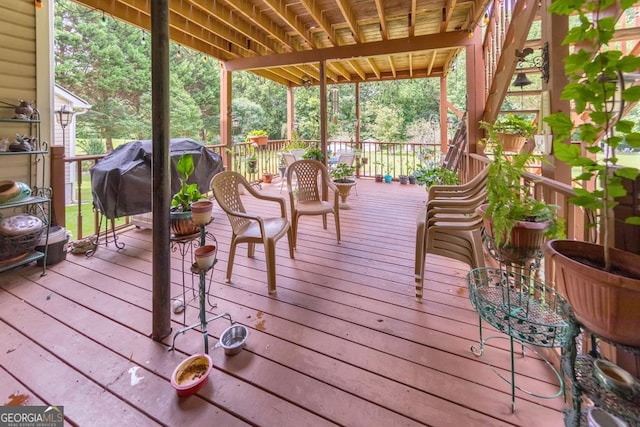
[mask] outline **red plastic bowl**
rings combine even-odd
[[[183,397],[189,396],[196,393],[206,382],[212,368],[212,361],[209,355],[205,354],[197,354],[191,356],[180,363],[174,370],[171,376],[171,385],[176,389],[178,396]]]

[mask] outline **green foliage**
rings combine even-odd
[[[191,203],[206,198],[199,191],[196,183],[188,184],[188,180],[195,170],[192,154],[183,154],[178,161],[175,168],[180,176],[180,188],[178,192],[174,194],[171,203],[171,207],[178,211],[186,212],[191,210]]]
[[[431,166],[423,164],[419,164],[413,174],[416,178],[416,183],[423,186],[428,190],[433,185],[453,185],[458,184],[458,176],[455,171],[442,166]]]
[[[535,127],[529,119],[519,115],[507,114],[499,117],[494,124],[493,128],[497,133],[512,134],[523,136],[527,138],[532,138],[535,130]]]
[[[311,159],[316,160],[322,162],[324,161],[324,156],[322,150],[319,148],[309,148],[302,157],[304,159]]]
[[[86,140],[76,140],[77,147],[87,155],[99,155],[105,153],[105,147],[102,141],[98,139],[91,138]]]
[[[295,149],[307,149],[308,147],[308,143],[300,139],[297,133],[294,132],[292,135],[292,138],[290,142],[284,149],[284,151],[289,151]]]
[[[577,114],[590,117],[586,122],[575,127],[568,114],[556,113],[544,119],[554,131],[554,153],[557,158],[573,167],[581,167],[583,172],[575,179],[579,182],[585,180],[595,181],[601,184],[592,190],[577,187],[576,196],[570,201],[579,206],[598,211],[602,220],[603,242],[605,249],[605,270],[610,268],[608,248],[613,246],[613,235],[608,231],[614,220],[613,208],[618,204],[617,199],[627,194],[622,184],[622,178],[636,179],[639,172],[637,168],[619,167],[616,151],[622,143],[631,148],[640,148],[640,133],[634,131],[634,122],[629,120],[619,120],[613,99],[623,81],[623,74],[636,71],[640,66],[640,58],[632,54],[624,55],[621,51],[611,49],[609,43],[615,34],[615,23],[612,17],[598,18],[603,10],[614,4],[613,0],[584,0],[577,3],[572,0],[555,0],[549,10],[553,13],[563,15],[577,15],[578,23],[566,36],[564,43],[587,47],[570,54],[565,60],[565,72],[569,80],[562,93],[562,98],[573,102]],[[640,89],[631,85],[622,91],[622,99],[626,102],[637,102],[640,98]],[[589,156],[583,156],[579,148],[567,142],[576,128],[585,147]],[[628,10],[634,3],[628,0],[623,0],[620,6]],[[632,217],[626,221],[633,223],[640,222],[640,218]]]
[[[355,167],[345,163],[341,163],[336,166],[336,168],[331,171],[331,175],[334,182],[343,183],[353,182],[352,178],[355,171]]]
[[[268,133],[264,130],[260,129],[260,130],[255,129],[248,132],[246,138],[246,142],[249,142],[251,139],[251,137],[255,137],[266,136],[268,137]]]
[[[524,184],[522,179],[528,165],[533,160],[541,160],[541,157],[530,153],[523,153],[506,156],[503,151],[503,145],[497,134],[495,127],[485,122],[481,122],[480,127],[486,131],[487,136],[482,142],[493,146],[494,159],[489,165],[489,170],[487,184],[487,207],[485,215],[492,220],[493,235],[496,245],[501,246],[509,242],[511,231],[517,221],[550,222],[544,233],[549,238],[557,238],[562,236],[562,224],[557,215],[558,206],[539,201],[530,193],[530,188]]]

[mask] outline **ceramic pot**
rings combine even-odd
[[[351,209],[351,206],[346,203],[347,198],[350,193],[351,188],[356,185],[356,181],[342,182],[336,182],[334,181],[339,193],[341,200],[339,207],[341,209]]]
[[[200,226],[206,225],[211,222],[212,216],[213,202],[206,200],[201,200],[191,204],[192,220],[193,223]]]
[[[268,140],[268,136],[264,135],[265,136],[250,136],[249,139],[253,142],[260,146],[268,145],[267,144]]]
[[[388,174],[384,175],[384,182],[387,183],[391,183],[392,181],[392,176]]]
[[[272,182],[273,174],[268,173],[264,173],[266,174],[263,174],[263,178],[262,179],[263,183],[270,183]]]
[[[212,245],[205,245],[195,249],[194,253],[195,261],[196,265],[202,270],[208,270],[214,265],[216,252],[216,246]]]
[[[182,212],[178,211],[176,212],[170,212],[170,224],[171,230],[176,237],[192,235],[200,232],[200,227],[192,222],[192,212],[190,211]]]
[[[405,185],[408,184],[409,178],[407,175],[400,175],[399,177],[399,181],[401,185]]]
[[[20,188],[16,182],[11,180],[0,180],[0,204],[9,201],[20,193]]]
[[[503,148],[504,152],[519,153],[526,142],[528,138],[518,135],[514,134],[510,134],[498,133],[498,138],[503,142]]]
[[[379,182],[379,183],[383,182],[383,175],[377,174],[375,176],[375,182]]]
[[[604,250],[603,246],[585,242],[568,240],[553,240],[547,243],[545,250],[549,260],[554,263],[559,290],[565,295],[574,312],[576,319],[589,330],[602,337],[621,344],[636,347],[640,346],[640,309],[640,255],[610,247],[612,272],[603,271]]]
[[[171,375],[171,385],[176,389],[178,396],[183,397],[190,396],[200,390],[207,380],[212,368],[212,360],[208,354],[196,354],[184,360],[176,367]]]

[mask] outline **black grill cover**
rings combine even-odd
[[[142,141],[130,141],[118,147],[102,159],[90,169],[93,200],[95,207],[109,219],[150,212],[152,208],[152,173],[151,169],[152,153],[152,143],[149,139]],[[192,153],[194,162],[195,170],[189,179],[188,183],[197,183],[199,189],[202,193],[209,191],[210,181],[215,174],[223,170],[223,164],[220,156],[194,140],[186,139],[171,139],[170,144],[171,168],[171,194],[175,194],[180,188],[179,176],[176,169],[176,165],[182,153]]]

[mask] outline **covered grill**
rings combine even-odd
[[[120,146],[106,156],[90,169],[94,205],[105,217],[111,219],[129,215],[134,215],[150,212],[152,207],[152,173],[151,169],[152,153],[152,143],[149,139],[142,141],[130,141]],[[171,168],[171,190],[172,194],[176,193],[180,186],[176,165],[182,154],[189,153],[193,155],[195,170],[189,179],[189,183],[196,183],[200,191],[204,193],[209,190],[210,181],[215,174],[223,170],[223,164],[220,156],[194,140],[186,139],[171,139],[170,144]]]

